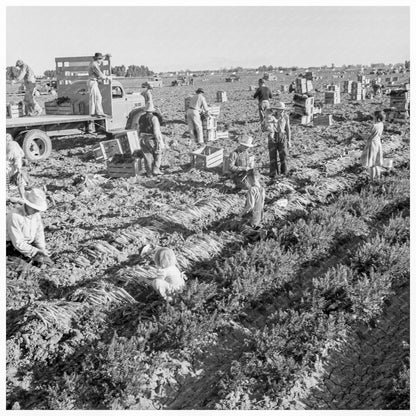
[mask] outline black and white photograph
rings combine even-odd
[[[373,414],[410,414],[415,405],[411,397],[411,331],[411,278],[410,231],[411,168],[410,63],[414,7],[408,2],[203,2],[5,2],[3,19],[6,117],[3,230],[4,258],[2,263],[4,403],[1,409],[56,413],[91,410],[116,415],[129,410],[217,414],[233,411],[294,411],[304,414],[340,411],[369,411]]]

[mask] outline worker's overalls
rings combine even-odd
[[[143,154],[145,167],[147,175],[157,174],[161,174],[160,169],[162,158],[162,150],[161,145],[154,135],[152,118],[154,117],[154,113],[147,112],[142,116],[140,117],[139,121],[140,143]]]

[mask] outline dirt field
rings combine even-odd
[[[197,147],[189,138],[184,118],[184,97],[203,85],[209,105],[214,104],[217,90],[227,91],[228,101],[221,105],[218,129],[230,131],[230,138],[216,142],[227,153],[237,146],[238,137],[245,132],[254,137],[256,162],[267,183],[268,161],[266,133],[261,133],[256,102],[248,86],[256,85],[258,76],[251,76],[234,83],[225,83],[223,78],[196,79],[193,87],[166,87],[153,89],[154,100],[167,121],[161,129],[170,144],[162,165],[164,175],[160,178],[109,179],[104,164],[95,162],[91,148],[106,137],[93,135],[53,139],[53,153],[47,161],[30,164],[30,174],[39,186],[45,185],[57,203],[43,214],[47,242],[52,251],[55,266],[44,270],[21,262],[16,258],[7,258],[7,409],[396,409],[408,407],[409,341],[409,214],[410,122],[386,123],[383,138],[384,156],[394,158],[394,169],[384,172],[381,184],[369,184],[358,160],[372,124],[372,112],[389,106],[389,96],[361,102],[350,101],[348,94],[341,94],[341,105],[323,107],[323,113],[333,114],[334,125],[328,128],[293,125],[288,177],[266,188],[265,229],[268,235],[260,241],[238,231],[235,219],[244,206],[244,193],[236,191],[231,181],[224,178],[220,171],[202,171],[191,168],[189,152]],[[186,291],[168,305],[143,280],[155,272],[151,254],[140,254],[146,245],[172,246],[188,278]],[[291,104],[292,94],[275,95],[283,84],[288,84],[295,78],[280,74],[278,81],[268,82],[277,100]],[[323,102],[323,85],[332,82],[330,73],[321,73],[322,79],[314,83],[318,91],[315,100]],[[274,203],[282,197],[288,200],[287,208],[280,208]],[[403,320],[394,326],[401,307]],[[53,99],[42,95],[40,102]]]

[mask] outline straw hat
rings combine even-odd
[[[153,89],[153,86],[148,82],[144,82],[142,85],[143,88],[146,88]]]
[[[145,111],[148,112],[153,112],[155,111],[155,107],[154,107],[153,103],[150,102],[146,104]]]
[[[250,136],[244,136],[240,139],[239,144],[250,148],[256,146],[253,143],[253,138]]]
[[[23,196],[23,202],[30,207],[39,211],[45,211],[47,208],[46,194],[40,189],[39,188],[35,188],[33,189],[25,192]]]
[[[96,52],[94,56],[94,60],[102,59],[104,58],[102,54],[97,52]]]

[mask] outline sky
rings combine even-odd
[[[410,58],[410,7],[252,7],[85,7],[80,6],[72,7],[9,7],[6,13],[6,65],[13,65],[18,58],[30,64],[38,76],[46,69],[55,69],[54,57],[91,55],[96,52],[111,53],[113,65],[130,64],[145,65],[155,72],[172,71],[186,69],[197,70],[227,68],[238,66],[255,68],[261,65],[308,67],[335,64],[399,63]]]

